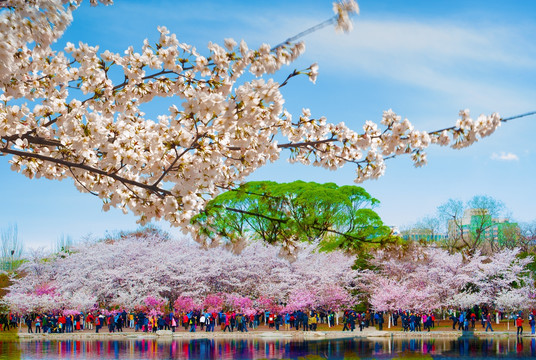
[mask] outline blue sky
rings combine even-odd
[[[379,121],[383,111],[391,108],[423,130],[433,130],[454,124],[459,110],[469,108],[474,116],[497,111],[504,117],[536,110],[536,41],[536,1],[385,1],[359,1],[361,15],[355,18],[354,31],[349,34],[337,34],[330,26],[305,38],[307,52],[288,71],[318,62],[321,71],[316,85],[298,77],[283,89],[287,109],[296,115],[304,107],[309,107],[315,116],[325,115],[331,123],[343,121],[355,129],[361,129],[365,120]],[[475,195],[486,194],[504,202],[513,218],[519,221],[533,221],[536,217],[534,177],[536,173],[536,116],[505,124],[492,136],[467,149],[457,150],[433,147],[428,152],[428,165],[416,170],[408,158],[390,159],[385,177],[361,185],[382,202],[377,210],[387,224],[404,226],[434,212],[437,207],[450,198],[466,200]],[[117,1],[113,6],[92,8],[86,2],[75,14],[75,20],[56,47],[62,48],[67,41],[81,41],[120,53],[130,45],[139,50],[144,38],[157,39],[157,25],[166,25],[181,41],[194,44],[202,53],[209,40],[222,44],[224,38],[245,39],[252,48],[264,42],[275,44],[332,16],[331,1],[150,1]],[[8,157],[0,157],[0,195],[4,202],[0,209],[0,228],[16,222],[26,247],[50,246],[63,234],[78,239],[89,234],[95,236],[136,228],[135,218],[116,210],[104,213],[99,199],[76,191],[71,181],[30,180],[9,170]],[[282,182],[300,179],[321,182],[333,181],[341,185],[353,183],[354,169],[349,165],[336,172],[286,163],[284,156],[282,160],[258,170],[250,180],[268,179]],[[156,102],[145,110],[149,116],[167,108],[167,102]],[[281,71],[274,79],[282,81],[287,74]],[[173,234],[180,234],[179,229],[170,229]],[[157,224],[167,230],[167,224]]]

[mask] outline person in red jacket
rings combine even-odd
[[[64,315],[61,315],[58,319],[58,323],[60,327],[60,332],[63,333],[65,332],[66,323],[66,319]]]
[[[517,333],[518,337],[520,335],[522,335],[523,331],[523,320],[522,316],[518,315],[516,319]]]
[[[95,318],[93,314],[91,313],[89,313],[86,318],[87,328],[87,329],[92,330],[93,328],[93,324],[95,320]]]
[[[471,324],[472,329],[475,330],[476,320],[476,315],[473,311],[470,316]]]

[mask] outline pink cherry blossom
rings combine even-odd
[[[392,252],[377,251],[370,263],[377,270],[361,270],[358,275],[358,287],[363,295],[363,300],[367,299],[374,309],[382,311],[404,309],[426,311],[451,307],[471,307],[475,305],[487,305],[501,309],[522,306],[529,307],[535,302],[530,299],[530,290],[534,281],[526,271],[527,265],[532,261],[530,257],[523,259],[518,257],[519,249],[505,250],[486,256],[477,253],[472,256],[465,257],[460,253],[449,254],[446,250],[429,247],[417,247],[406,251]]]
[[[221,248],[203,249],[185,239],[176,240],[157,232],[127,234],[118,239],[81,244],[73,248],[71,254],[59,256],[42,255],[33,257],[20,267],[27,275],[15,280],[4,299],[11,308],[23,311],[48,309],[57,310],[64,308],[84,311],[98,306],[102,308],[123,307],[129,309],[140,308],[162,310],[172,303],[177,310],[205,309],[211,311],[219,311],[225,306],[242,311],[273,309],[286,302],[295,290],[305,287],[315,290],[315,307],[331,304],[345,304],[343,293],[349,293],[354,287],[356,271],[352,270],[353,258],[339,252],[325,253],[314,252],[311,246],[299,251],[294,263],[279,257],[280,248],[254,243],[245,247],[239,256]]]

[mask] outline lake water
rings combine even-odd
[[[491,357],[504,359],[536,357],[536,338],[483,338],[451,339],[447,338],[403,339],[394,337],[375,341],[364,339],[299,340],[281,339],[277,340],[259,339],[219,339],[173,340],[138,339],[126,340],[64,340],[60,341],[50,340],[12,342],[0,341],[0,359],[187,359],[368,359],[416,358],[439,359],[457,358],[486,359]]]

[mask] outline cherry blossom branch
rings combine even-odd
[[[112,173],[104,171],[82,164],[75,163],[62,159],[56,159],[52,157],[48,157],[43,155],[13,150],[6,147],[0,149],[1,152],[38,159],[68,166],[69,168],[73,167],[89,171],[101,175],[107,176],[122,183],[129,184],[146,189],[160,196],[168,196],[172,194],[157,186],[169,172],[180,158],[187,152],[193,149],[192,145],[185,149],[179,156],[178,152],[175,159],[161,175],[153,185],[145,184],[124,178],[116,175],[118,169]],[[278,148],[298,148],[311,146],[338,141],[339,139],[333,138],[316,141],[311,141],[299,143],[294,143],[278,144]],[[59,142],[30,136],[26,133],[20,137],[34,144],[53,146],[60,146]],[[500,120],[505,122],[529,116],[536,114],[536,111],[508,117]],[[351,162],[355,164],[365,163],[367,160],[355,161],[350,159],[338,157],[345,162]],[[456,129],[456,127],[452,127],[430,132],[433,133],[438,133],[443,131]],[[393,155],[382,158],[385,160],[394,158],[398,155]],[[12,141],[14,137],[7,137],[2,140]],[[240,150],[243,148],[233,147],[229,150]],[[199,137],[198,135],[192,144],[196,142]],[[88,192],[95,194],[95,193],[86,188]],[[414,149],[413,152],[418,151]]]
[[[218,195],[222,187],[233,188],[257,169],[280,158],[283,149],[290,150],[290,161],[316,165],[335,170],[347,163],[356,164],[356,182],[379,178],[385,171],[385,159],[408,153],[417,167],[426,164],[425,149],[432,143],[460,148],[468,146],[491,133],[503,122],[497,113],[472,120],[468,111],[462,111],[455,126],[430,133],[414,130],[413,125],[390,110],[383,113],[380,126],[367,120],[360,134],[343,124],[330,124],[324,117],[313,119],[308,109],[303,110],[297,122],[283,107],[285,102],[280,90],[292,77],[304,74],[314,83],[319,68],[314,64],[305,70],[292,72],[280,85],[270,77],[296,60],[305,50],[305,44],[292,42],[335,21],[337,30],[350,31],[350,16],[359,10],[354,0],[345,0],[334,4],[335,17],[303,32],[274,47],[264,43],[257,49],[249,49],[246,43],[225,39],[224,47],[210,42],[206,58],[189,45],[182,43],[164,27],[158,27],[160,38],[153,47],[145,40],[140,52],[129,49],[122,55],[82,43],[77,46],[68,42],[63,51],[54,51],[50,46],[64,31],[78,2],[43,2],[38,9],[29,2],[20,1],[20,8],[2,12],[0,20],[10,24],[0,45],[0,153],[12,155],[9,161],[13,170],[22,172],[28,177],[43,176],[53,180],[76,174],[77,187],[98,195],[105,204],[131,210],[142,223],[163,218],[173,225],[188,228],[191,218],[204,209],[207,201]],[[140,106],[156,98],[173,97],[182,105],[170,107],[154,120],[147,119]],[[124,80],[114,85],[108,74],[112,66],[124,75]],[[74,83],[78,91],[73,94],[69,86]],[[246,71],[252,75],[243,79]],[[84,177],[75,170],[87,173]]]
[[[31,158],[62,165],[68,168],[75,168],[87,171],[91,173],[109,177],[120,182],[120,183],[132,185],[144,189],[148,190],[153,193],[160,196],[173,196],[171,192],[167,190],[126,178],[119,176],[114,172],[112,173],[80,163],[75,163],[67,160],[46,156],[39,154],[16,150],[5,147],[0,148],[0,152],[7,154],[16,155],[25,158]]]
[[[506,118],[502,118],[501,121],[503,122],[507,122],[512,120],[517,119],[534,115],[536,115],[536,111],[533,111],[525,113],[519,115],[511,116]]]
[[[70,171],[71,175],[76,182],[90,194],[96,196],[98,196],[98,194],[94,192],[87,188],[85,184],[79,180],[77,176],[73,172],[71,167],[68,167],[69,171]]]
[[[274,51],[283,46],[294,42],[304,37],[321,29],[336,23],[338,19],[338,15],[336,15],[322,22],[303,31],[293,36],[288,38],[284,41],[272,47],[270,51]]]
[[[530,116],[535,115],[536,115],[536,111],[533,111],[529,112],[513,116],[505,118],[501,118],[500,121],[505,123],[512,120]],[[453,126],[445,128],[439,130],[431,131],[430,130],[429,134],[439,134],[445,131],[457,130],[457,126]]]
[[[196,144],[199,139],[202,136],[198,135],[197,135],[194,140],[188,148],[186,148],[179,154],[176,147],[172,147],[176,155],[175,158],[171,164],[163,171],[161,176],[154,182],[152,186],[156,188],[158,185],[173,168],[173,167],[182,157],[184,155],[188,152],[196,148]]]
[[[344,2],[334,3],[334,10],[336,13],[336,15],[289,38],[288,38],[283,42],[275,46],[271,50],[273,51],[285,45],[289,44],[298,40],[304,37],[325,27],[329,26],[333,24],[337,24],[337,29],[342,31],[349,32],[352,28],[351,22],[349,20],[349,14],[354,13],[359,13],[359,9],[357,3],[354,1],[342,1]]]

